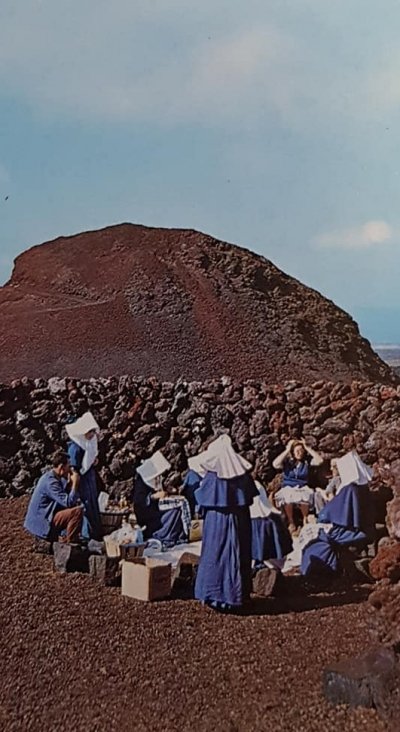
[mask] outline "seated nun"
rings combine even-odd
[[[257,489],[250,473],[251,465],[234,451],[230,437],[223,435],[210,444],[202,460],[202,465],[205,475],[195,494],[196,503],[202,508],[204,519],[201,555],[195,583],[195,598],[216,609],[229,610],[240,607],[250,598],[251,586],[251,521],[249,508],[257,494]]]
[[[340,482],[336,494],[319,513],[317,525],[305,527],[300,534],[299,541],[302,551],[301,573],[307,575],[322,572],[336,572],[339,568],[338,553],[340,546],[361,546],[370,540],[374,530],[372,505],[370,499],[369,484],[373,473],[362,461],[356,452],[352,451],[336,461]]]
[[[195,495],[195,491],[199,488],[201,481],[205,474],[202,464],[206,451],[204,451],[198,455],[188,458],[188,467],[189,469],[185,477],[182,489],[181,490],[181,495],[185,497],[188,502],[190,507],[191,517],[194,518],[199,515],[199,508],[196,504]]]
[[[37,538],[52,541],[58,540],[73,543],[79,541],[83,515],[83,507],[76,505],[79,501],[79,494],[76,487],[69,485],[70,469],[68,455],[59,451],[53,455],[52,468],[41,476],[32,494],[25,519],[24,528]]]
[[[273,462],[273,467],[277,470],[283,470],[282,487],[275,495],[276,505],[284,510],[288,523],[288,528],[292,535],[296,530],[294,508],[299,507],[303,520],[304,526],[308,521],[309,512],[314,504],[314,490],[308,486],[310,465],[315,466],[322,464],[323,458],[315,451],[307,445],[304,440],[290,440],[286,448]]]
[[[72,484],[78,490],[85,512],[82,534],[87,539],[101,540],[103,535],[98,500],[98,491],[96,470],[94,466],[98,455],[98,442],[97,435],[100,429],[91,412],[87,412],[75,421],[66,424],[65,428],[70,441],[67,448],[72,472]]]
[[[182,496],[170,497],[162,488],[162,475],[172,467],[159,450],[152,457],[146,460],[137,468],[132,495],[134,510],[138,524],[144,528],[144,539],[153,538],[159,540],[165,548],[170,548],[177,544],[188,542],[190,527],[190,510],[186,500]]]
[[[258,481],[254,481],[258,492],[250,509],[252,536],[252,558],[255,564],[253,568],[257,569],[263,567],[265,560],[274,559],[282,559],[292,552],[293,547],[291,536],[282,519],[281,512],[274,508],[267,495],[265,488]]]

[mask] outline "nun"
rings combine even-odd
[[[335,461],[341,482],[337,484],[336,495],[323,507],[318,516],[318,523],[303,530],[299,538],[302,550],[301,573],[306,576],[318,572],[333,573],[339,570],[339,558],[338,553],[341,546],[348,546],[362,547],[372,538],[374,530],[373,514],[368,483],[372,480],[372,471],[360,458],[357,452],[353,451]]]
[[[181,495],[185,497],[188,502],[190,507],[191,517],[193,519],[198,517],[200,513],[199,506],[196,505],[195,492],[199,487],[202,479],[205,475],[205,472],[202,466],[202,462],[207,452],[205,451],[195,456],[188,458],[188,471],[185,477],[182,489],[181,490]]]
[[[67,450],[72,471],[72,484],[75,490],[79,490],[79,495],[85,510],[82,532],[83,538],[101,540],[103,535],[98,500],[98,493],[96,472],[94,467],[98,454],[98,433],[100,429],[92,413],[88,411],[74,422],[68,423],[65,427],[69,440]]]
[[[283,559],[292,552],[293,547],[291,535],[282,519],[281,512],[273,506],[267,495],[265,488],[258,481],[254,481],[258,492],[250,509],[252,538],[252,559],[254,562],[254,569],[256,570],[265,566],[264,561],[272,559]]]
[[[144,539],[158,539],[164,548],[171,548],[176,545],[187,542],[190,528],[190,511],[184,497],[169,497],[163,489],[162,483],[164,473],[172,467],[159,450],[146,460],[137,468],[132,495],[132,500],[137,521],[140,526],[144,527]]]
[[[230,437],[223,435],[210,444],[202,460],[202,467],[205,474],[195,494],[196,503],[201,507],[204,517],[202,548],[195,586],[195,598],[216,609],[226,611],[240,608],[250,598],[251,584],[251,521],[249,508],[257,494],[257,489],[250,473],[251,465],[234,451]]]

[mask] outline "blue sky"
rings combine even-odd
[[[400,52],[398,44],[400,5],[397,0],[244,0],[112,0],[1,0],[0,13],[0,282],[9,278],[14,257],[28,247],[51,238],[124,221],[153,225],[194,228],[255,250],[348,310],[360,323],[362,333],[375,342],[400,342],[400,307],[398,287],[400,265]]]

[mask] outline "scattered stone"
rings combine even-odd
[[[119,558],[111,558],[104,555],[98,555],[92,554],[89,558],[89,573],[91,578],[106,586],[114,586],[120,584],[121,580],[121,571]]]
[[[388,697],[398,682],[397,669],[397,660],[393,650],[383,647],[377,647],[356,658],[342,660],[326,668],[323,677],[323,688],[325,697],[333,704],[346,704],[353,708],[359,706],[378,709],[386,707]]]
[[[273,594],[279,580],[280,572],[274,569],[266,567],[258,570],[253,579],[253,590],[254,594],[265,597],[269,597]]]
[[[89,561],[90,553],[84,548],[77,544],[54,542],[53,546],[54,564],[55,568],[61,573],[72,572],[80,572],[89,573]]]

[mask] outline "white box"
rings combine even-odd
[[[172,569],[171,564],[163,560],[151,558],[141,557],[130,561],[122,561],[122,595],[136,599],[146,601],[151,601],[168,597],[171,593],[172,583]]]

